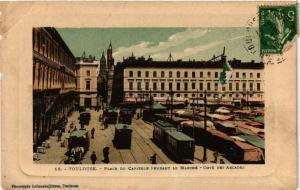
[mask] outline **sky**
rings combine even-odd
[[[88,56],[90,54],[98,59],[102,55],[102,51],[104,51],[106,55],[106,50],[111,42],[113,49],[113,57],[115,58],[115,62],[121,61],[133,53],[137,57],[143,56],[147,59],[150,55],[155,60],[167,60],[170,53],[171,53],[174,60],[180,59],[185,60],[209,60],[215,55],[220,55],[223,51],[223,47],[227,48],[225,53],[228,60],[235,58],[244,61],[252,61],[250,60],[260,61],[259,50],[257,50],[254,54],[245,50],[246,35],[252,34],[252,42],[257,49],[259,44],[259,39],[254,28],[249,31],[244,28],[57,28],[57,30],[75,56],[78,57],[82,55],[84,50]]]

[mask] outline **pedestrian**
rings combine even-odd
[[[92,153],[90,158],[92,162],[92,164],[95,164],[97,159],[97,157],[95,153],[95,151],[92,152],[94,153]]]
[[[103,154],[104,158],[103,162],[105,163],[109,163],[109,146],[108,148],[107,146],[103,148]]]
[[[154,153],[153,156],[150,157],[151,164],[156,164],[156,153]]]
[[[213,155],[214,157],[214,163],[217,163],[217,160],[219,155],[217,151],[214,151]]]
[[[92,128],[91,133],[92,139],[94,139],[94,136],[95,130],[96,129]]]
[[[58,140],[56,141],[60,142],[61,141],[62,131],[59,129],[57,133]]]

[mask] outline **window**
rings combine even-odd
[[[165,90],[165,83],[162,82],[161,85],[161,90]]]
[[[169,82],[169,90],[172,90],[172,82]]]
[[[244,79],[246,78],[246,73],[242,73],[243,80]]]
[[[222,86],[222,91],[224,92],[226,90],[225,86]]]
[[[188,83],[186,81],[184,84],[184,90],[187,91],[188,89]]]
[[[218,83],[215,83],[214,87],[215,89],[213,90],[218,91]]]
[[[133,77],[133,71],[129,71],[129,77]]]
[[[90,80],[86,81],[86,90],[90,90],[90,81],[88,81]]]
[[[260,91],[260,83],[257,83],[257,91]]]
[[[195,72],[192,72],[192,78],[193,78],[197,77],[195,76]]]
[[[133,82],[129,82],[129,90],[133,90]]]
[[[229,83],[229,91],[232,91],[232,83]]]
[[[189,96],[186,94],[184,94],[184,97],[187,98]]]
[[[244,81],[242,84],[243,91],[246,91],[246,83]]]
[[[161,93],[163,94],[160,94],[161,97],[164,97],[165,94]]]
[[[253,73],[250,73],[250,78],[253,78]]]
[[[180,72],[178,70],[177,72],[177,78],[181,77],[180,76]]]
[[[236,78],[239,78],[239,72],[236,73]]]
[[[166,76],[165,75],[164,71],[161,71],[161,76],[162,78]]]
[[[210,83],[207,83],[207,90],[210,91],[211,90],[210,87]]]
[[[145,82],[145,90],[149,90],[149,82]]]
[[[250,92],[251,91],[253,91],[253,83],[249,83]]]
[[[138,71],[137,75],[139,75],[136,77],[141,77],[141,71]]]
[[[180,96],[179,92],[177,95],[176,93],[176,97],[180,97]]]
[[[215,78],[218,78],[218,72],[215,72]]]
[[[203,83],[201,81],[200,86],[200,91],[204,90],[203,89]]]
[[[155,81],[153,84],[153,90],[157,90],[157,83]]]
[[[149,71],[146,71],[145,73],[145,77],[149,77]]]
[[[157,77],[157,72],[155,70],[153,73],[153,77]]]
[[[239,91],[239,83],[236,83],[236,91]]]
[[[169,77],[172,78],[172,71],[169,72]]]
[[[140,90],[141,90],[141,82],[137,82],[137,89]]]
[[[178,81],[177,86],[177,90],[180,90],[180,83]]]
[[[184,72],[184,77],[187,78],[188,76],[188,72]]]
[[[203,76],[203,72],[200,72],[200,78],[204,77]]]
[[[86,72],[87,77],[88,76],[90,76],[90,71],[88,69]]]
[[[260,73],[257,73],[257,78],[260,78]]]
[[[211,73],[209,72],[207,72],[207,77],[210,78],[211,77]]]
[[[192,85],[192,89],[195,89],[195,83],[193,81]]]

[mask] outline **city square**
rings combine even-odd
[[[231,50],[225,47],[213,48],[212,52],[220,52],[203,61],[189,58],[184,60],[180,59],[174,60],[172,53],[167,53],[164,61],[148,54],[135,56],[133,52],[126,56],[120,57],[122,47],[114,53],[112,41],[99,53],[100,57],[96,57],[83,51],[80,56],[72,54],[72,45],[68,45],[64,40],[68,40],[63,29],[47,28],[33,28],[33,159],[35,164],[180,164],[261,164],[265,162],[264,154],[265,150],[264,113],[264,63],[253,60],[243,61],[234,57],[230,57]],[[201,36],[202,30],[195,29],[194,33]],[[166,42],[170,43],[175,38],[171,36]],[[188,29],[184,32],[189,34],[192,30]],[[182,31],[172,35],[182,35]]]

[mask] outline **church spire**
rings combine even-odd
[[[112,49],[112,45],[110,40],[109,49]]]

